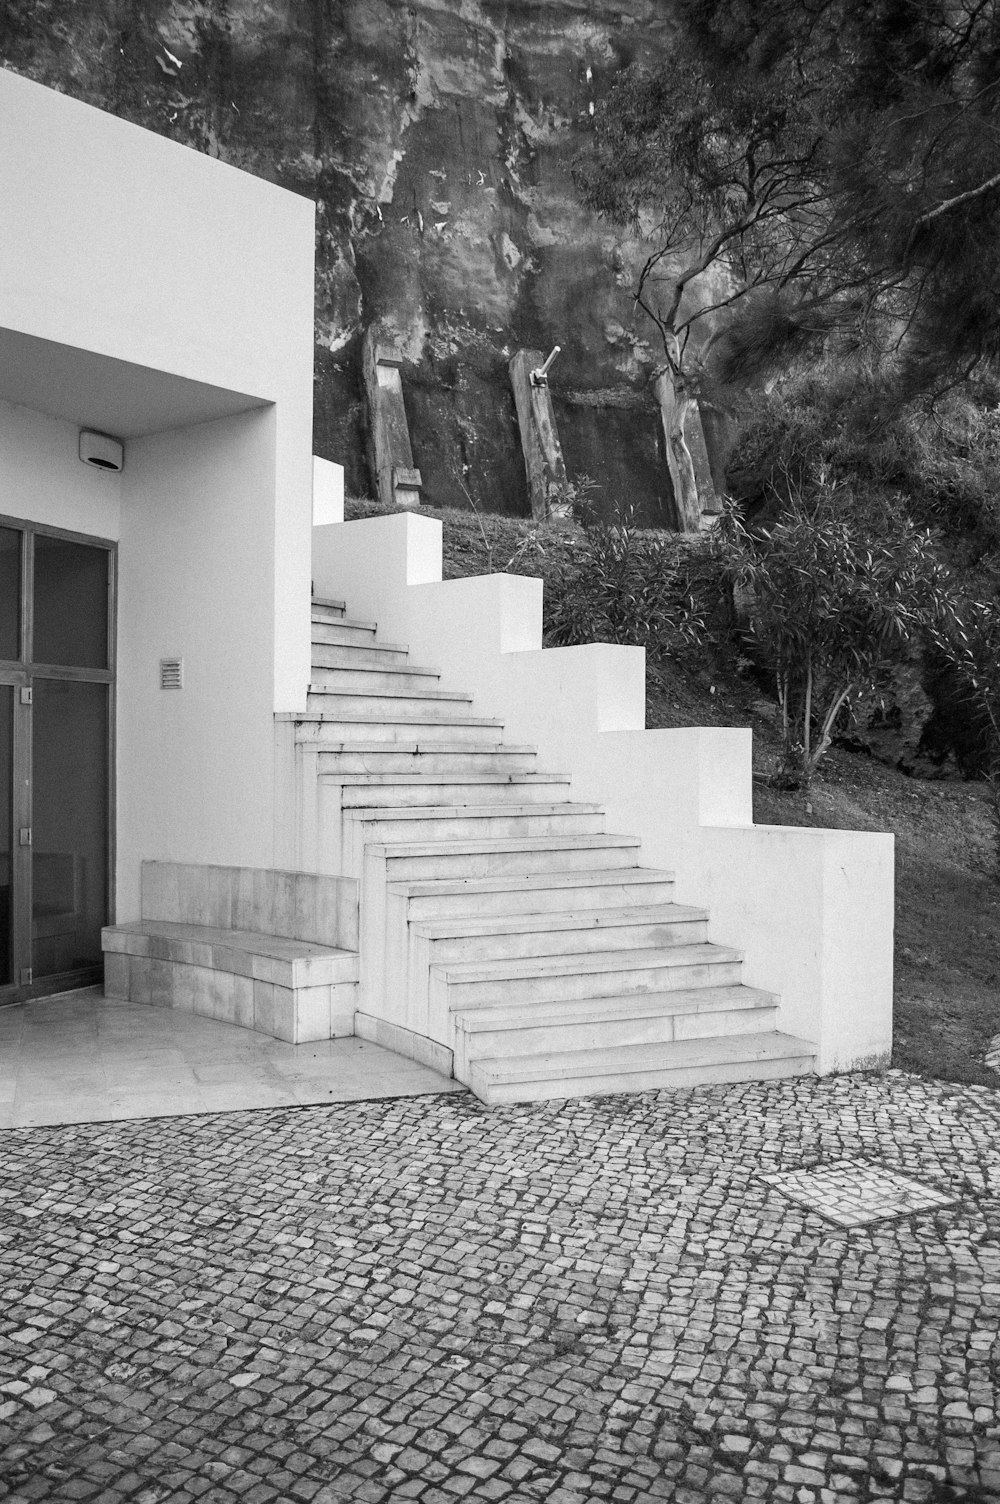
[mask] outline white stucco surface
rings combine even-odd
[[[344,522],[344,466],[314,455],[313,460],[313,525]]]

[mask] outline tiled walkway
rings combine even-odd
[[[104,999],[99,989],[90,989],[17,1008],[0,1009],[0,1128],[99,1121],[335,1102],[462,1089],[433,1071],[357,1038],[297,1046],[177,1010],[150,1008]]]
[[[875,1500],[1000,1502],[1000,1096],[892,1073],[487,1110],[467,1094],[0,1132],[0,1495],[7,1504],[36,1500],[185,1504],[196,1499],[254,1504],[483,1500],[693,1504],[738,1499],[820,1504]]]

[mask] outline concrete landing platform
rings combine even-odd
[[[0,1010],[0,1129],[148,1118],[381,1099],[464,1091],[464,1087],[424,1066],[361,1039],[347,1038],[295,1046],[248,1030],[176,1010],[154,1008],[106,999],[98,987]]]

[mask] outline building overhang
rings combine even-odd
[[[42,413],[127,439],[206,422],[269,405],[265,398],[208,384],[8,328],[0,328],[0,400],[29,407]]]

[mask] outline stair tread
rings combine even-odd
[[[391,675],[403,675],[424,678],[440,679],[441,675],[438,670],[410,664],[407,660],[406,665],[396,664],[379,665],[375,664],[353,665],[349,662],[341,664],[334,663],[312,664],[314,668],[358,674]],[[333,651],[352,652],[351,647],[337,643],[325,643],[314,639],[313,646],[320,647]],[[366,651],[373,651],[369,646]]]
[[[314,618],[311,625],[328,625],[351,628],[367,632],[377,632],[377,623],[354,619],[343,616],[334,622],[324,620],[320,618]],[[407,645],[379,644],[380,646],[397,647],[399,651],[410,652]]]
[[[646,947],[632,951],[583,951],[566,955],[501,958],[484,961],[460,961],[433,963],[430,969],[435,976],[453,983],[491,982],[561,976],[609,972],[631,972],[686,965],[739,962],[743,952],[711,941],[660,947]]]
[[[314,645],[340,648],[349,654],[361,651],[371,653],[389,652],[408,655],[409,649],[407,645],[387,642],[379,640],[354,643],[337,642],[331,643],[312,638]],[[343,620],[333,621],[316,620],[311,625],[351,629],[364,632],[374,633],[377,629],[375,623],[366,623]]]
[[[283,720],[314,721],[325,723],[343,723],[367,725],[382,724],[405,725],[451,725],[503,727],[503,721],[497,718],[464,716],[457,716],[438,721],[417,715],[394,714],[390,716],[347,710],[334,714],[306,710],[299,712],[277,712],[275,718]]]
[[[329,781],[335,781],[346,787],[386,786],[392,787],[461,786],[515,786],[558,783],[569,785],[572,781],[570,775],[529,772],[499,772],[493,773],[476,771],[447,773],[422,773],[416,771],[407,773],[334,774],[321,775]]]
[[[638,866],[634,867],[581,870],[577,872],[558,871],[550,873],[457,879],[452,878],[391,881],[386,885],[390,891],[402,893],[410,897],[428,897],[520,891],[543,891],[563,887],[588,887],[622,884],[628,885],[650,882],[674,882],[674,873]]]
[[[347,807],[343,810],[344,816],[359,820],[386,821],[452,820],[474,818],[548,817],[554,815],[588,815],[605,813],[602,806],[566,800],[561,802],[510,805],[500,804],[470,805],[412,805],[385,808]]]
[[[607,834],[583,835],[566,834],[557,836],[502,838],[469,838],[451,841],[367,843],[366,851],[393,856],[510,853],[525,851],[566,850],[637,847],[641,844],[637,837]]]
[[[566,930],[590,931],[621,926],[693,922],[708,919],[708,910],[674,903],[662,903],[657,905],[624,907],[537,914],[496,915],[475,919],[459,917],[453,918],[410,920],[411,933],[430,939],[468,937]]]
[[[529,1056],[489,1057],[476,1060],[471,1069],[495,1080],[531,1080],[597,1074],[604,1075],[683,1067],[702,1064],[789,1058],[815,1057],[815,1043],[775,1030],[753,1034],[721,1035],[678,1041],[592,1048],[578,1051],[559,1051]]]
[[[526,1029],[652,1016],[733,1010],[769,1010],[779,1005],[776,996],[763,990],[737,983],[659,992],[548,1000],[544,1002],[519,1000],[465,1009],[459,1006],[451,1015],[457,1027],[468,1033],[491,1032],[507,1027],[518,1032]]]
[[[373,755],[418,754],[422,752],[481,756],[494,754],[528,756],[536,754],[537,748],[530,745],[499,743],[493,744],[481,744],[456,741],[422,741],[416,742],[372,742],[354,741],[343,744],[344,749],[352,754]],[[334,752],[341,744],[317,740],[316,744]],[[278,713],[277,719],[283,714],[286,719],[302,719],[301,713]],[[336,775],[321,775],[335,778]]]
[[[366,689],[344,685],[319,685],[311,683],[308,687],[308,694],[334,697],[343,696],[364,697],[375,700],[411,699],[437,703],[443,702],[473,704],[473,696],[452,691],[409,688],[396,686],[388,686],[371,689]],[[369,672],[366,668],[358,672]]]
[[[311,598],[311,606],[317,607],[324,607],[342,612],[346,611],[346,602],[323,598],[313,595]]]

